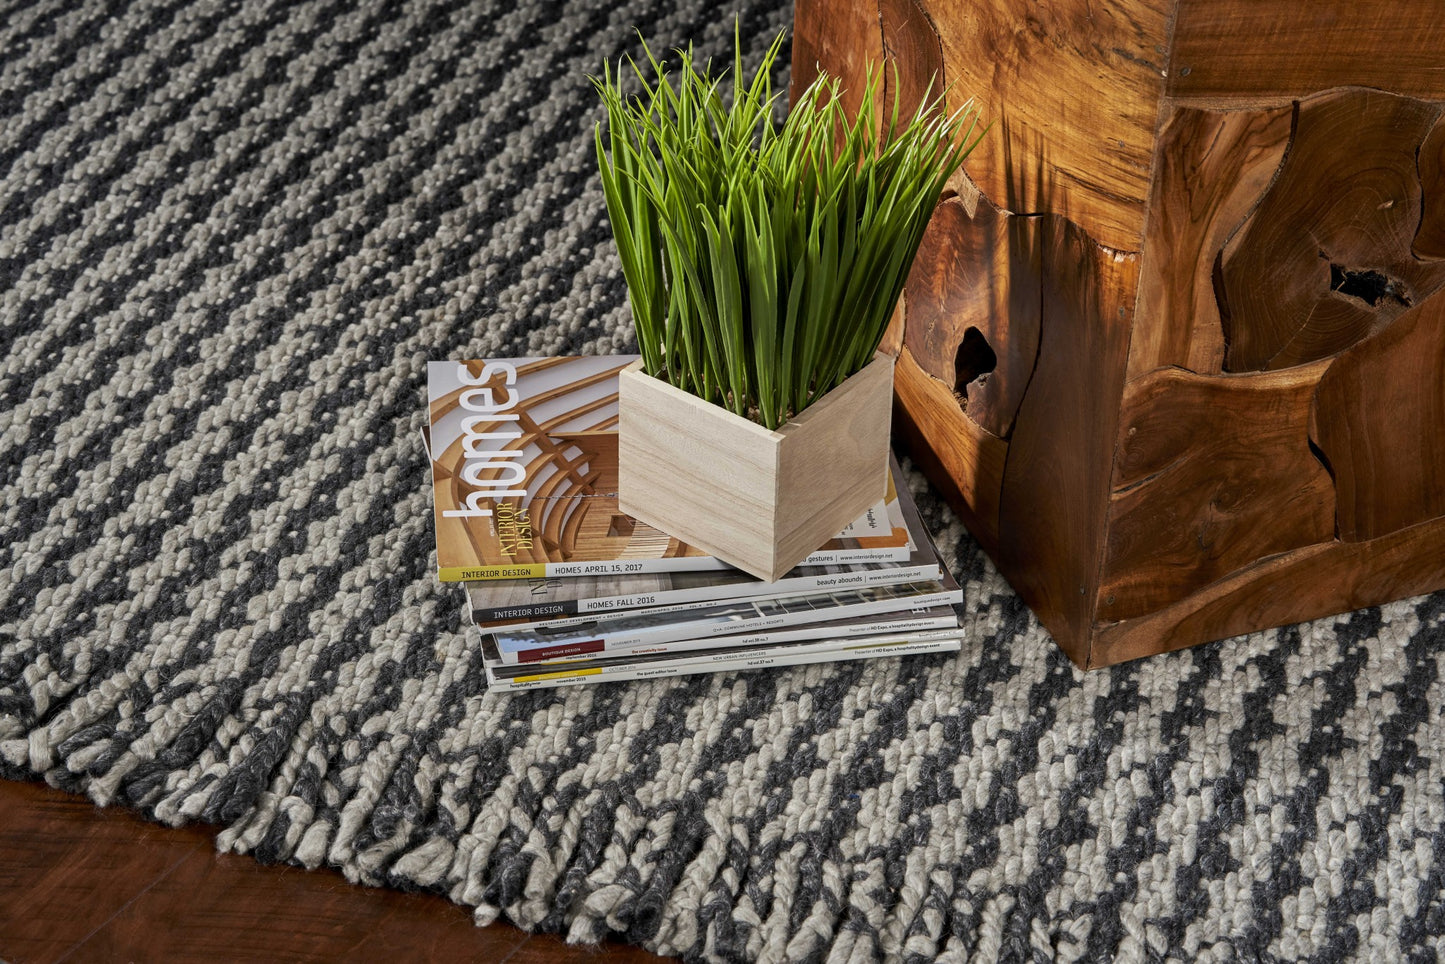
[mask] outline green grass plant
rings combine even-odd
[[[646,373],[774,429],[870,362],[884,333],[929,220],[947,181],[981,137],[972,101],[948,113],[941,97],[927,97],[916,113],[902,119],[896,96],[878,124],[882,71],[868,71],[856,115],[845,110],[840,82],[823,74],[800,95],[781,124],[773,119],[781,93],[774,91],[770,76],[785,37],[778,35],[750,80],[745,81],[739,41],[729,84],[684,50],[675,76],[643,43],[647,70],[629,57],[593,80],[606,109],[607,124],[596,129],[596,150],[603,188]],[[629,71],[640,83],[641,93],[626,93],[622,80]]]

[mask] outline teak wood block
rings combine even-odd
[[[775,581],[883,499],[886,493],[894,358],[880,353],[871,363],[777,430],[771,430],[643,373],[640,360],[619,373],[619,507],[624,512],[760,578]]]
[[[886,343],[897,352],[897,423],[918,459],[1073,661],[1086,669],[1445,587],[1445,23],[1437,0],[1315,0],[796,0],[794,91],[826,68],[851,88],[874,65],[906,109],[944,88],[951,107],[972,96],[992,126],[934,215]]]

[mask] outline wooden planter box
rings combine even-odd
[[[1437,0],[1377,4],[1348,0],[796,0],[794,90],[822,66],[855,82],[867,63],[887,60],[905,106],[916,104],[935,72],[959,97],[975,95],[993,126],[932,222],[893,331],[900,427],[985,548],[1076,664],[1093,667],[1437,589],[1445,584],[1445,22]]]
[[[619,505],[622,511],[764,580],[778,579],[886,496],[893,373],[893,357],[883,354],[775,432],[642,373],[640,360],[619,373]]]

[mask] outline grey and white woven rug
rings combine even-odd
[[[584,75],[646,37],[727,54],[734,12],[753,51],[790,20],[782,0],[747,0],[721,11],[705,0],[493,4],[464,0],[348,4],[329,0],[41,0],[0,10],[0,513],[0,756],[7,777],[44,779],[168,823],[214,821],[223,847],[271,860],[341,867],[354,881],[438,891],[493,918],[590,941],[608,934],[697,960],[1048,959],[1438,959],[1445,920],[1445,596],[1428,597],[1081,676],[1073,670],[919,477],[913,482],[967,591],[968,642],[961,655],[491,696],[461,621],[462,592],[432,580],[426,462],[418,442],[426,358],[628,350],[633,342],[590,152],[597,103]]]

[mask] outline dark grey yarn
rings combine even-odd
[[[688,41],[726,56],[735,13],[755,53],[791,16],[780,0],[538,3],[149,0],[133,2],[8,4],[0,20],[0,489],[0,764],[11,779],[36,777],[169,823],[216,821],[224,848],[309,866],[334,865],[358,882],[440,891],[477,912],[588,941],[608,934],[697,960],[1438,959],[1445,925],[1445,596],[1427,597],[1090,674],[1075,673],[919,477],[912,481],[967,593],[968,642],[961,655],[491,696],[461,619],[462,593],[432,580],[426,461],[419,445],[425,359],[629,350],[632,336],[590,154],[597,103],[584,75],[635,45],[634,25],[658,48]]]

